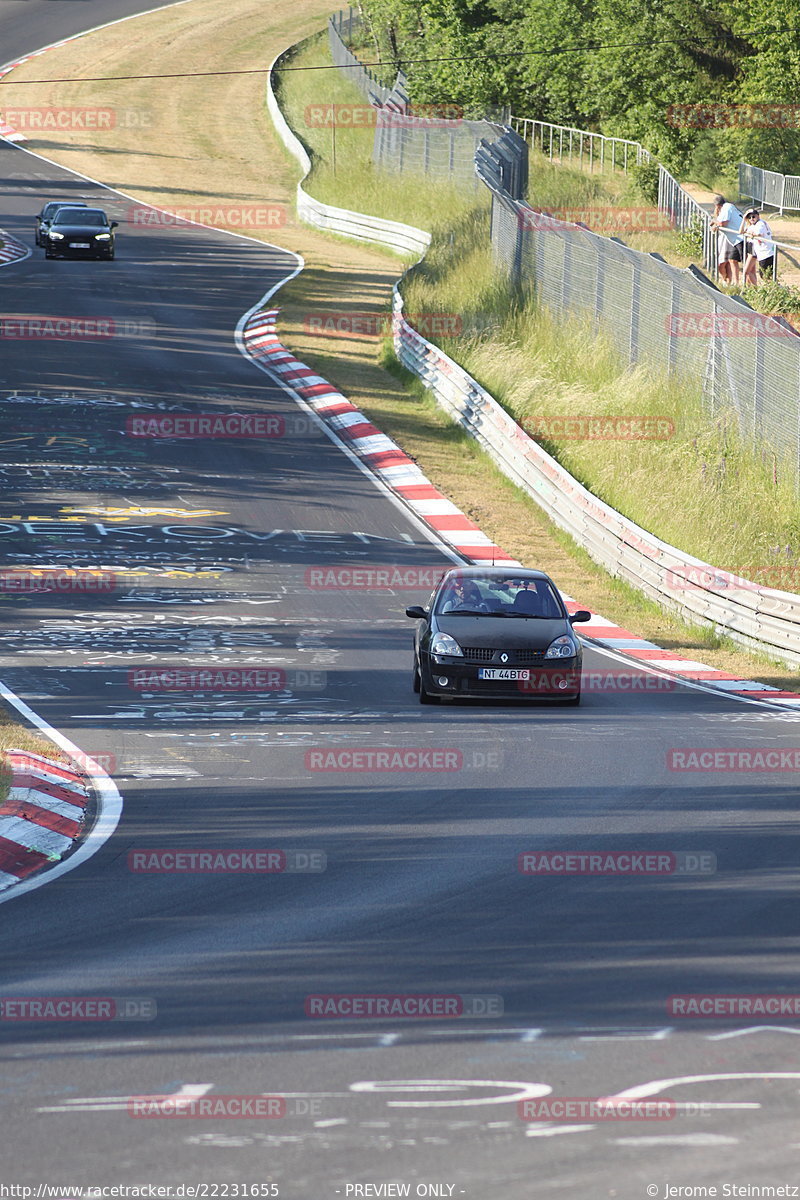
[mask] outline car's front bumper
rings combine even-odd
[[[78,246],[64,242],[56,242],[48,240],[47,245],[51,253],[61,257],[78,258],[97,258],[110,256],[113,250],[113,243],[106,242],[100,243],[92,243],[87,246]]]
[[[479,663],[451,657],[422,654],[420,658],[420,674],[425,690],[432,695],[477,698],[564,700],[573,699],[581,693],[581,656],[568,659],[547,660],[531,665],[504,668],[496,663]],[[482,669],[515,671],[519,673],[516,678],[488,679],[481,678],[479,673]]]

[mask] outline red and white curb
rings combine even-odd
[[[521,565],[483,533],[480,529],[432,484],[410,457],[329,383],[299,360],[279,342],[275,327],[278,309],[271,309],[253,314],[245,323],[242,330],[244,347],[250,355],[302,398],[373,473],[390,488],[447,543],[475,562],[495,562]]]
[[[279,309],[266,309],[249,314],[241,328],[244,351],[312,408],[375,476],[393,491],[443,540],[473,563],[522,564],[497,545],[431,483],[412,459],[327,381],[295,357],[278,339],[275,327]],[[581,625],[581,635],[612,651],[662,673],[701,687],[716,690],[740,699],[757,700],[792,709],[800,707],[800,694],[741,678],[698,661],[685,659],[623,628],[594,611],[590,621]],[[583,606],[562,592],[567,609],[572,613]]]
[[[38,755],[11,749],[6,755],[12,770],[12,782],[7,798],[0,805],[0,891],[6,890],[49,864],[61,860],[80,838],[84,828],[86,807],[90,797],[84,775],[77,770]]]
[[[31,255],[30,248],[21,243],[4,231],[0,230],[0,239],[2,239],[2,245],[0,245],[0,266],[4,266],[14,262],[20,261]]]

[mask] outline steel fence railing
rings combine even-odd
[[[651,161],[651,154],[637,141],[606,136],[601,134],[529,118],[511,116],[509,124],[533,149],[537,149],[552,161],[572,163],[576,160],[580,167],[588,166],[590,173],[596,168],[602,172],[607,166],[627,172],[631,164]]]
[[[740,195],[749,196],[754,203],[765,204],[778,209],[781,214],[787,209],[795,211],[800,210],[800,176],[787,175],[757,167],[741,161],[738,166],[738,175]]]
[[[669,215],[672,224],[679,230],[691,229],[693,223],[702,230],[702,260],[704,268],[715,276],[717,272],[717,235],[711,227],[711,216],[678,182],[664,167],[659,166],[658,210]]]

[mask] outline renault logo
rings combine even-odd
[[[503,663],[507,663],[509,659],[509,658],[508,654],[504,653],[500,655],[500,661]]]

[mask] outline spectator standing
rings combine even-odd
[[[745,213],[746,236],[751,245],[744,268],[744,283],[757,287],[759,282],[757,268],[762,278],[774,278],[775,245],[769,225],[760,216],[759,210],[752,208]]]
[[[742,261],[743,243],[744,239],[740,231],[743,218],[736,206],[726,200],[724,196],[718,194],[714,199],[714,209],[710,228],[718,232],[718,264],[720,277],[724,283],[738,285],[739,281],[739,265]]]

